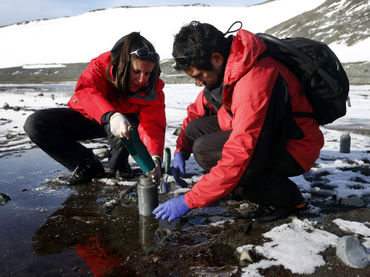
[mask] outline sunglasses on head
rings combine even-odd
[[[158,62],[160,58],[158,53],[150,51],[149,49],[144,47],[145,48],[140,48],[130,53],[130,55],[135,54],[137,57],[142,58],[150,58],[156,62]]]
[[[186,69],[190,66],[192,59],[192,55],[188,55],[186,56],[182,56],[174,57],[174,59],[178,68],[182,69]]]

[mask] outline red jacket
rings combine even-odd
[[[103,115],[108,112],[115,111],[122,113],[138,113],[140,123],[138,129],[141,138],[151,155],[158,155],[162,157],[163,153],[166,123],[165,114],[165,99],[163,91],[164,84],[162,80],[158,79],[155,84],[155,88],[148,93],[138,92],[132,94],[126,99],[120,96],[117,98],[118,92],[116,88],[109,82],[106,76],[105,70],[111,60],[111,52],[106,52],[91,61],[87,68],[82,74],[78,80],[74,94],[68,102],[68,106],[74,110],[79,112],[89,119],[94,119],[100,123]]]
[[[279,74],[283,77],[287,84],[292,108],[292,112],[312,112],[312,108],[308,101],[301,92],[300,82],[296,78],[287,68],[270,57],[257,59],[266,49],[265,44],[253,34],[241,29],[234,38],[225,69],[224,82],[225,87],[223,105],[217,113],[219,124],[222,130],[232,130],[231,135],[223,147],[221,160],[193,186],[192,190],[185,194],[185,201],[190,208],[196,208],[206,206],[231,192],[235,187],[248,166],[257,143],[264,121],[275,82]],[[320,150],[323,146],[324,142],[323,136],[316,121],[312,118],[301,118],[294,119],[305,135],[302,139],[288,139],[287,144],[287,150],[299,163],[305,170],[309,170],[319,156]],[[177,151],[183,149],[191,152],[184,134],[184,129],[191,120],[201,117],[206,113],[205,106],[207,101],[201,91],[194,103],[188,106],[188,115],[183,123],[181,132],[177,141]],[[228,113],[225,107],[228,99],[232,99],[230,109],[232,116]]]

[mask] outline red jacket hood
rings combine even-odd
[[[256,62],[258,58],[267,48],[265,44],[254,34],[248,31],[244,30],[240,30],[237,34],[233,39],[229,56],[227,62],[225,70],[224,79],[224,85],[232,86],[232,85],[248,72],[249,72]]]

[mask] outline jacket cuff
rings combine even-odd
[[[108,112],[104,114],[103,115],[101,119],[102,126],[103,125],[105,125],[110,123],[110,117],[115,113],[117,112],[115,111],[111,111],[109,112]]]
[[[152,159],[155,160],[153,159],[158,159],[160,163],[162,163],[162,159],[161,156],[157,155],[151,155]]]
[[[183,158],[186,160],[188,160],[190,157],[191,153],[190,153],[183,148],[179,149],[176,149],[175,152],[176,153],[178,152],[183,154]]]

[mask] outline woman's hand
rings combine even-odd
[[[152,158],[154,162],[155,166],[154,171],[154,178],[157,183],[158,184],[159,184],[162,177],[161,159],[159,156],[153,155]]]
[[[127,118],[125,116],[118,112],[115,112],[110,118],[110,130],[112,133],[114,135],[121,138],[126,137],[126,138],[130,138],[130,135],[129,128],[131,125],[131,124]]]

